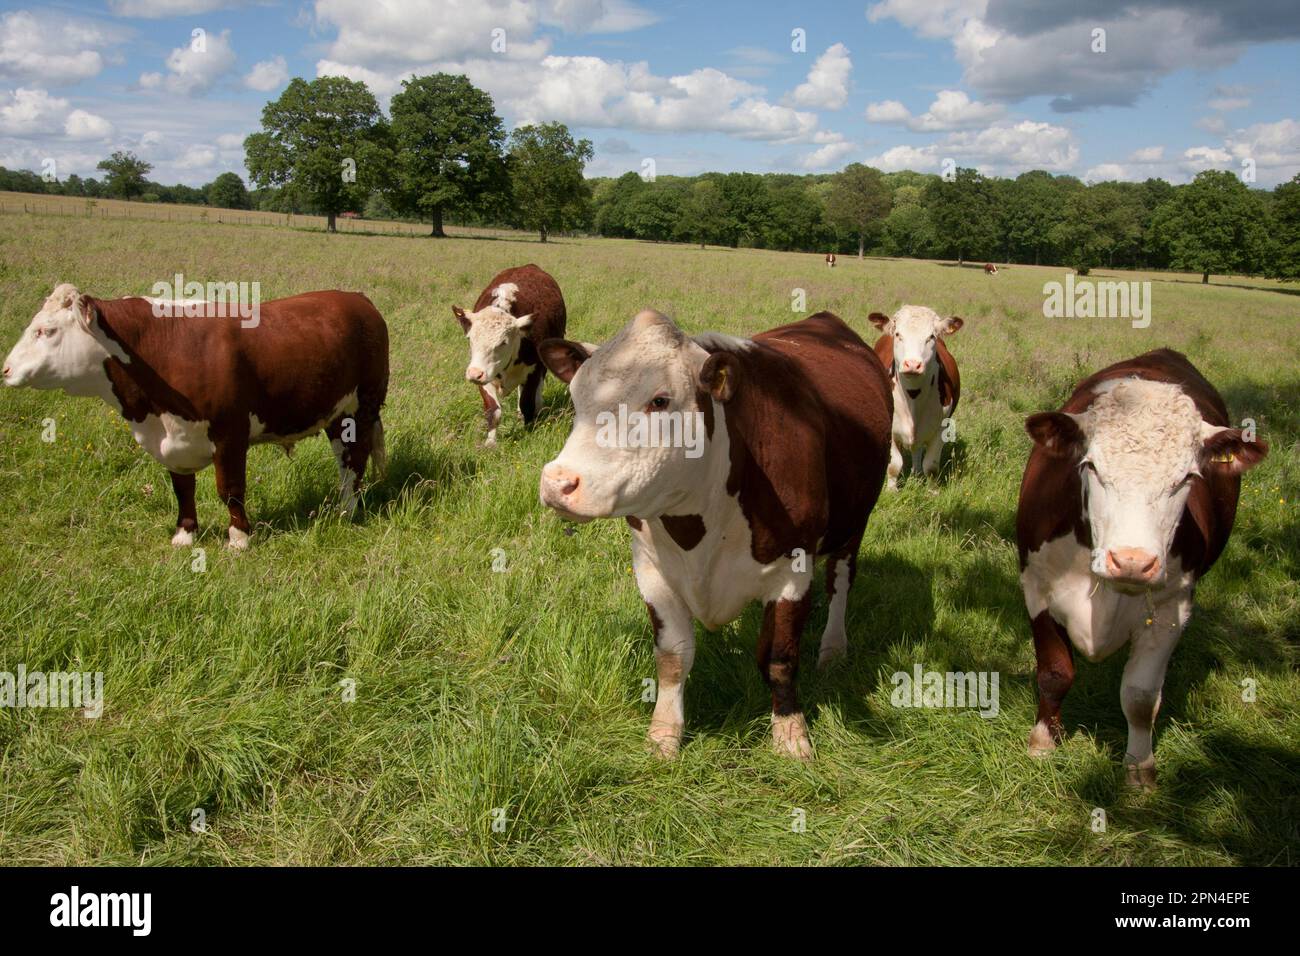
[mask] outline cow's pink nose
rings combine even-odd
[[[916,374],[921,372],[923,368],[921,361],[907,360],[902,362],[901,367],[904,372],[911,374]]]
[[[470,366],[466,372],[466,377],[468,381],[475,382],[480,382],[484,381],[484,374],[483,370],[475,366]]]
[[[566,497],[573,494],[580,485],[580,477],[555,464],[548,464],[543,470],[543,478],[547,486],[548,491],[561,497]]]
[[[1117,579],[1145,583],[1154,579],[1160,571],[1161,563],[1157,556],[1139,548],[1119,548],[1106,551],[1106,566],[1109,577]]]

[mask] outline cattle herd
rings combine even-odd
[[[566,340],[566,307],[556,280],[532,264],[493,277],[471,310],[452,309],[471,347],[466,376],[481,392],[489,446],[495,442],[504,398],[517,388],[524,424],[535,421],[547,371],[567,384],[573,405],[573,427],[560,453],[540,470],[540,501],[566,520],[623,519],[630,526],[633,567],[654,633],[659,688],[648,737],[656,753],[675,755],[684,730],[683,688],[695,654],[694,622],[718,629],[756,599],[764,605],[757,664],[771,692],[773,742],[778,751],[805,760],[813,754],[796,691],[801,636],[811,608],[815,558],[824,557],[828,612],[817,661],[822,666],[847,652],[845,614],[863,534],[883,486],[895,489],[910,449],[913,476],[937,474],[961,390],[957,362],[944,342],[964,321],[912,304],[868,319],[883,334],[872,348],[841,318],[826,312],[746,338],[686,332],[659,311],[643,310],[603,345]],[[1074,679],[1074,650],[1097,662],[1130,643],[1120,696],[1129,731],[1125,765],[1129,784],[1151,788],[1155,781],[1152,735],[1168,660],[1189,618],[1195,584],[1221,554],[1233,525],[1242,472],[1264,459],[1268,446],[1232,427],[1219,392],[1178,352],[1162,348],[1110,366],[1085,379],[1060,409],[1031,415],[1024,424],[1034,443],[1022,481],[1016,527],[1022,588],[1037,657],[1038,713],[1029,741],[1030,754],[1050,753],[1062,737],[1061,704]],[[126,418],[138,443],[169,470],[179,509],[173,545],[191,546],[197,529],[195,474],[212,463],[219,495],[230,511],[229,546],[247,549],[251,527],[245,511],[245,466],[249,445],[273,442],[288,451],[301,439],[325,431],[338,464],[343,507],[353,510],[368,463],[383,470],[384,432],[380,416],[388,385],[388,332],[382,317],[364,294],[313,292],[262,304],[258,325],[194,320],[142,296],[101,301],[66,284],[56,287],[4,361],[4,383],[100,398]],[[650,427],[615,429],[633,419]]]

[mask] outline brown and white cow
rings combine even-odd
[[[497,428],[502,416],[502,399],[521,386],[519,409],[525,425],[531,425],[538,414],[546,369],[538,357],[537,344],[547,337],[563,337],[566,329],[566,308],[559,286],[551,276],[533,263],[524,266],[507,269],[495,276],[478,298],[472,313],[453,305],[453,312],[469,339],[470,357],[465,379],[479,386],[488,430],[486,445],[495,445]]]
[[[831,268],[835,267],[836,263],[836,257],[835,253],[831,252],[826,254],[825,261],[828,267]]]
[[[144,297],[98,300],[65,283],[57,287],[4,361],[5,385],[62,390],[71,395],[101,398],[127,420],[137,443],[169,470],[180,513],[172,544],[190,546],[198,526],[195,499],[195,473],[215,464],[217,492],[229,510],[228,544],[235,549],[247,548],[251,526],[245,511],[246,461],[249,445],[275,443],[290,451],[295,442],[325,430],[338,462],[343,506],[351,513],[369,457],[383,468],[384,448],[380,410],[386,396],[389,369],[387,326],[366,296],[347,292],[315,292],[262,303],[256,327],[247,327],[237,318],[185,315],[183,310]]]
[[[963,328],[964,320],[958,317],[944,318],[927,307],[904,305],[893,317],[873,312],[868,320],[884,333],[874,345],[875,351],[890,373],[894,403],[891,456],[888,472],[888,488],[895,491],[904,462],[902,449],[910,449],[912,456],[912,473],[930,476],[937,472],[942,456],[944,422],[954,414],[960,395],[960,379],[957,364],[942,338]]]
[[[998,269],[993,263],[986,263],[983,267],[984,274],[993,275],[998,274]]]
[[[764,603],[764,619],[758,643],[758,668],[771,691],[773,740],[778,751],[807,760],[812,752],[796,693],[800,638],[812,603],[810,588],[816,556],[825,556],[829,612],[820,647],[819,664],[846,651],[845,612],[860,542],[883,483],[892,405],[886,373],[871,349],[838,317],[825,312],[744,340],[716,334],[688,337],[669,318],[647,309],[592,355],[579,343],[550,339],[541,345],[541,357],[556,376],[568,382],[575,409],[575,424],[561,452],[541,472],[541,501],[567,519],[625,518],[632,529],[633,568],[653,626],[658,673],[658,696],[649,731],[650,745],[666,757],[677,753],[684,728],[683,687],[695,654],[693,619],[714,630],[736,618],[751,600]],[[610,427],[635,418],[652,425],[639,435]],[[675,421],[683,441],[658,440]]]
[[[1263,460],[1269,448],[1261,441],[1250,441],[1230,425],[1226,408],[1216,389],[1178,352],[1162,348],[1106,368],[1083,381],[1060,410],[1030,415],[1025,426],[1035,442],[1022,482],[1017,522],[1021,580],[1037,655],[1038,717],[1028,745],[1032,755],[1053,751],[1063,734],[1059,708],[1074,679],[1073,647],[1091,661],[1101,661],[1125,645],[1131,645],[1121,684],[1121,704],[1129,726],[1125,761],[1128,783],[1150,789],[1156,781],[1151,732],[1160,704],[1167,662],[1190,616],[1196,583],[1222,553],[1234,522],[1242,472]]]

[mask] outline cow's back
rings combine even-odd
[[[485,288],[476,301],[474,308],[476,312],[492,304],[495,290],[503,284],[513,283],[518,290],[511,313],[517,316],[532,314],[532,322],[525,334],[525,339],[534,347],[546,338],[563,338],[566,332],[567,314],[562,292],[554,278],[535,264],[509,268],[497,274]]]
[[[893,410],[892,395],[887,374],[873,350],[846,324],[832,313],[822,312],[803,320],[756,335],[753,339],[777,356],[758,369],[762,377],[759,384],[771,391],[771,421],[774,441],[813,442],[825,483],[826,523],[821,552],[832,552],[859,535],[880,492],[888,459]],[[784,466],[779,454],[770,461],[770,470],[780,474]],[[798,495],[799,489],[788,489],[786,493]]]

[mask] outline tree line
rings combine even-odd
[[[507,132],[490,96],[463,76],[442,73],[406,79],[386,114],[364,82],[340,77],[296,78],[262,112],[261,129],[244,140],[251,191],[235,173],[225,173],[203,187],[163,187],[146,179],[152,167],[130,153],[117,152],[99,164],[105,180],[70,178],[49,184],[33,173],[0,171],[0,188],[91,196],[100,195],[323,215],[331,232],[342,213],[428,223],[431,236],[443,236],[446,221],[535,229],[542,241],[555,232],[793,251],[849,253],[1069,266],[1082,273],[1096,267],[1188,270],[1203,276],[1233,272],[1300,280],[1300,175],[1270,191],[1252,187],[1228,170],[1207,170],[1179,187],[1160,179],[1088,184],[1076,177],[1033,170],[1009,179],[959,167],[942,176],[908,171],[888,173],[856,163],[835,174],[706,173],[690,177],[628,173],[618,177],[584,178],[594,148],[560,123],[527,124]]]

